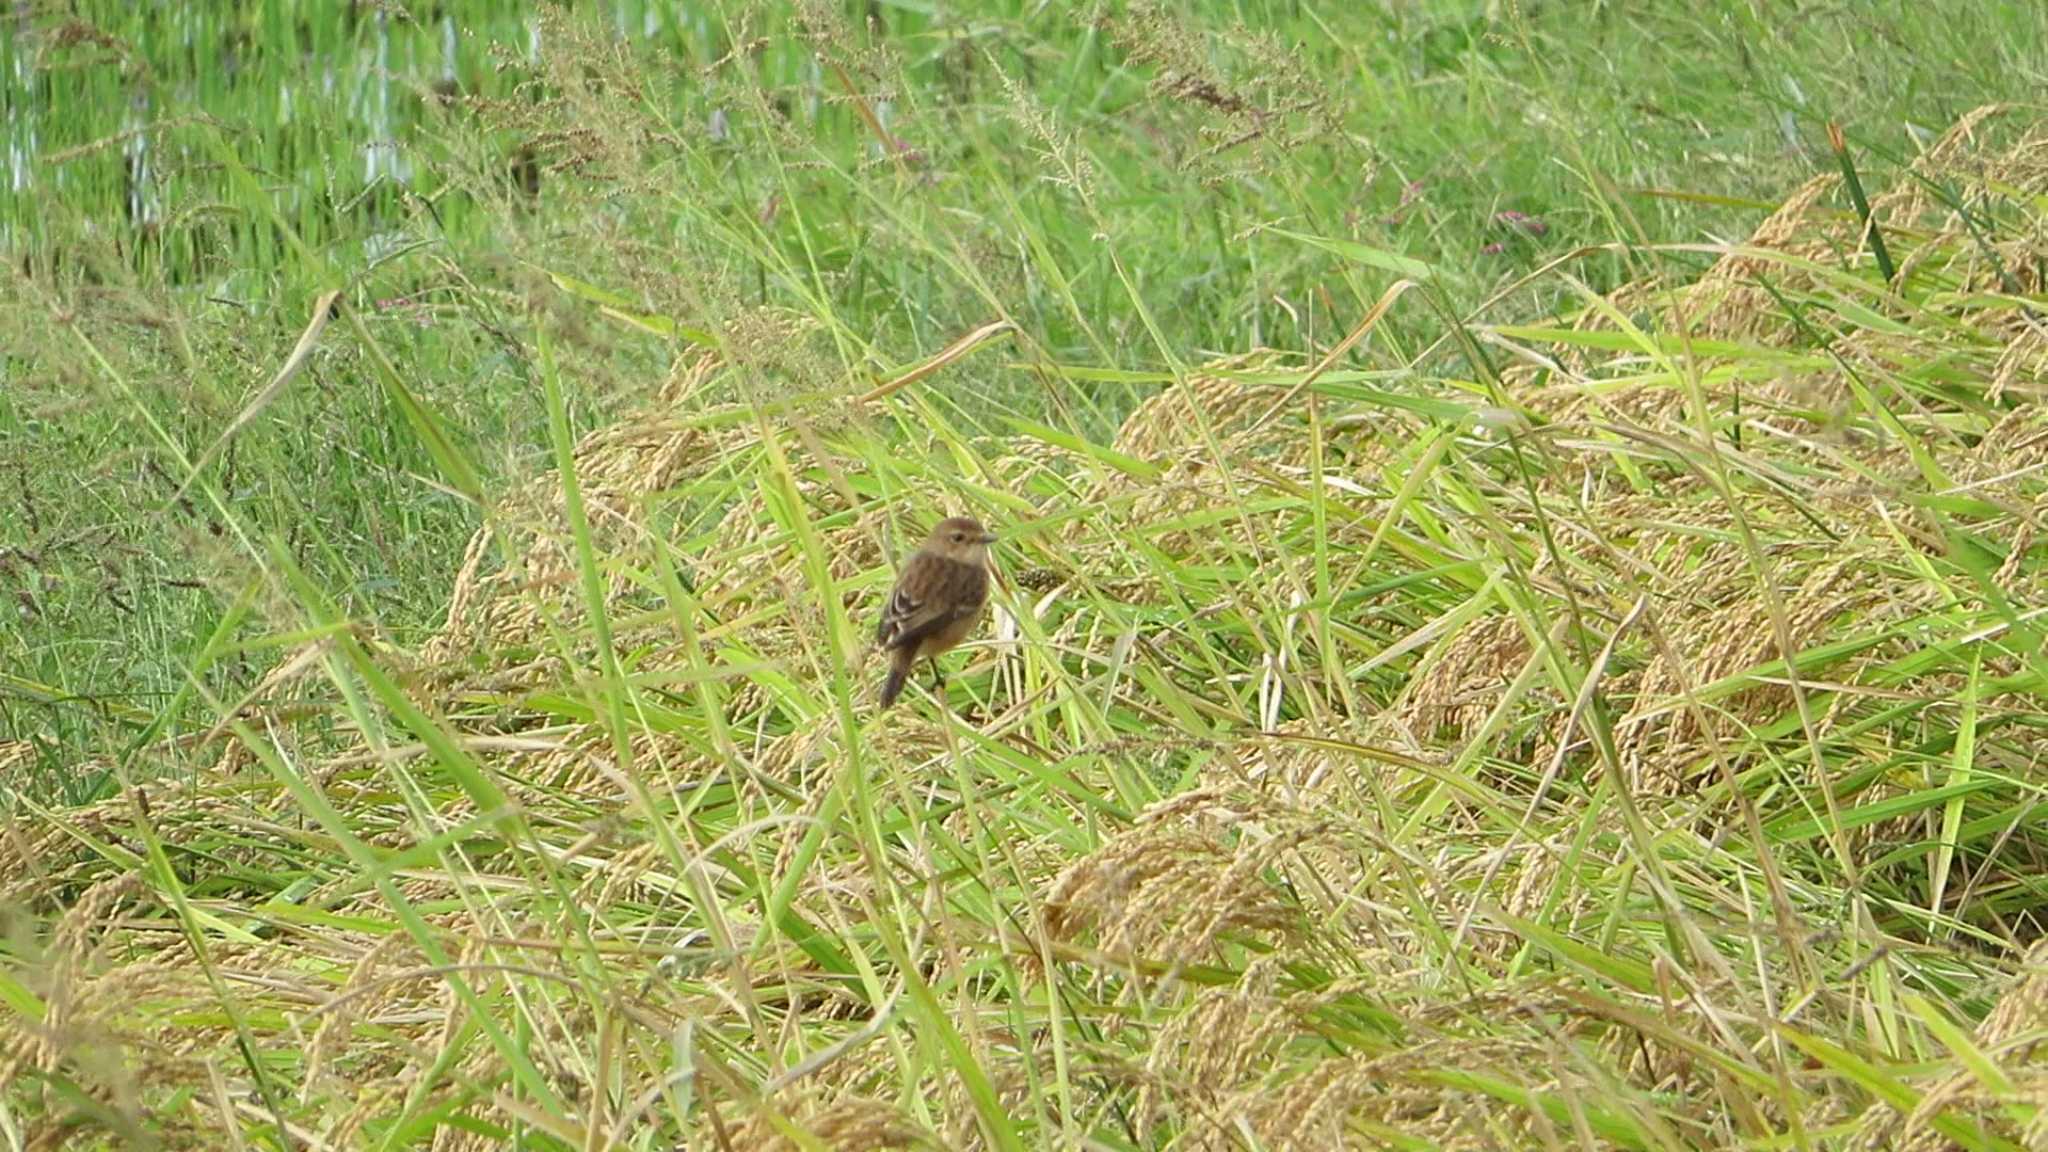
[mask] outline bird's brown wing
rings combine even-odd
[[[986,598],[986,574],[976,566],[961,564],[939,556],[920,553],[913,557],[891,594],[877,628],[876,641],[879,646],[890,649],[914,646],[931,634],[980,610]]]
[[[876,641],[883,648],[893,648],[914,642],[916,638],[940,623],[942,617],[950,615],[945,604],[921,600],[899,585],[888,601],[877,630]]]

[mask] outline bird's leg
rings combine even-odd
[[[939,685],[939,696],[941,704],[951,711],[951,706],[944,689],[945,683],[944,673],[940,668],[936,659],[932,659],[934,673]],[[967,711],[954,713],[964,720],[978,723],[979,705],[970,691]]]
[[[942,703],[946,700],[945,685],[945,677],[936,657],[931,657],[928,661],[932,669],[935,694]]]

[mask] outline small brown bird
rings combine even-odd
[[[891,666],[879,699],[883,709],[892,705],[902,691],[918,659],[930,660],[936,684],[942,691],[945,680],[936,659],[965,639],[980,621],[988,601],[988,546],[997,539],[972,518],[956,517],[941,521],[906,563],[886,603],[876,635],[877,644],[890,654]]]

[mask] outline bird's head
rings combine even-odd
[[[997,539],[975,520],[963,517],[954,517],[942,521],[934,527],[924,544],[927,550],[962,563],[975,564],[985,563],[988,553],[988,546]]]

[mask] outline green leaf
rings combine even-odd
[[[1354,241],[1316,236],[1279,228],[1265,228],[1262,232],[1283,236],[1313,246],[1340,257],[1420,281],[1431,280],[1440,276],[1439,271],[1428,263]]]
[[[1147,461],[1118,452],[1111,448],[1094,443],[1084,438],[1024,419],[1013,419],[1010,423],[1016,431],[1048,443],[1088,457],[1130,476],[1143,480],[1155,480],[1162,474],[1161,469]]]

